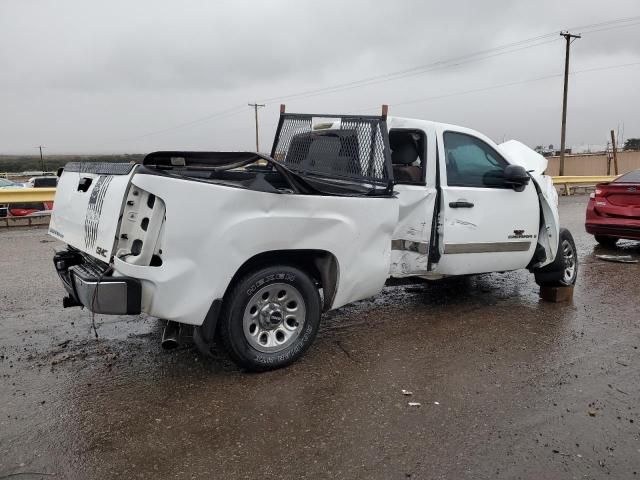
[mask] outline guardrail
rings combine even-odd
[[[4,188],[0,190],[0,204],[22,203],[33,202],[49,202],[54,200],[56,188]]]
[[[0,178],[4,178],[23,177],[48,176],[54,176],[58,172],[52,171],[26,171],[24,172],[0,172]]]
[[[18,203],[33,203],[50,202],[54,200],[56,188],[4,188],[0,190],[0,215],[7,215],[7,205]],[[0,216],[0,221],[7,227],[11,224],[15,226],[25,225],[45,225],[49,223],[50,215],[50,210],[29,215],[23,216]]]
[[[609,182],[618,177],[614,176],[553,176],[552,178],[554,185],[563,185],[564,189],[565,195],[571,195],[571,186],[591,186],[600,183]]]
[[[0,205],[16,203],[41,202],[50,202],[54,200],[56,188],[5,188],[0,190]],[[571,187],[582,186],[591,186],[599,183],[608,182],[614,180],[617,176],[552,176],[553,184],[564,186],[565,194],[570,196],[571,192]],[[41,218],[38,216],[27,216],[25,217],[0,217],[1,222],[2,220],[8,226],[9,220],[17,222],[19,218],[27,221],[30,226],[33,218]],[[46,212],[43,216],[47,217]]]
[[[43,202],[54,201],[56,188],[5,188],[0,190],[0,204],[32,202]],[[617,176],[553,176],[552,178],[554,185],[564,185],[567,192],[570,185],[593,185],[614,180]]]

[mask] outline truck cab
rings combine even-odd
[[[544,216],[543,205],[550,212],[557,206],[557,197],[549,181],[541,176],[547,161],[539,155],[539,165],[528,172],[524,171],[512,142],[507,153],[483,134],[462,127],[419,120],[390,117],[388,123],[394,186],[400,206],[398,223],[393,233],[391,275],[398,277],[419,275],[428,278],[520,269],[528,267],[535,255],[539,235],[543,234],[549,262],[554,258],[558,227],[555,215]],[[539,191],[539,184],[546,188],[544,194]],[[518,150],[528,149],[523,144]]]
[[[298,359],[311,344],[318,328],[322,312],[378,294],[390,277],[419,277],[430,280],[453,276],[529,268],[540,285],[573,285],[577,272],[575,244],[569,232],[559,227],[556,191],[544,172],[547,160],[521,143],[512,141],[498,145],[480,133],[461,127],[415,119],[381,116],[325,115],[286,113],[282,109],[271,155],[248,152],[153,152],[141,164],[71,163],[62,170],[48,233],[68,246],[54,256],[54,264],[67,292],[63,306],[82,306],[98,314],[136,314],[143,312],[168,321],[168,332],[184,324],[194,328],[194,341],[206,353],[218,337],[233,360],[246,369],[259,371],[282,367]]]

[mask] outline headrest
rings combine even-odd
[[[393,148],[391,156],[392,164],[396,164],[409,165],[413,164],[418,158],[418,151],[416,147],[415,142],[412,141],[411,143],[405,143],[401,145],[397,146],[397,148]]]
[[[408,131],[400,131],[396,130],[390,132],[389,137],[389,141],[391,149],[396,149],[400,147],[406,143],[415,143],[415,139],[412,133]]]

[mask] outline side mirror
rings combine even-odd
[[[530,177],[525,168],[519,165],[508,165],[504,171],[504,181],[505,185],[509,186],[517,192],[523,191],[530,181]]]

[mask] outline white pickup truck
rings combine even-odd
[[[266,370],[284,366],[298,359],[312,343],[318,329],[321,313],[378,294],[390,277],[419,277],[433,280],[451,276],[530,269],[539,285],[573,285],[577,274],[577,252],[570,232],[559,227],[557,195],[550,178],[544,175],[546,159],[515,140],[497,145],[484,135],[462,127],[414,119],[380,116],[323,115],[285,113],[283,107],[270,156],[249,152],[157,152],[147,155],[142,164],[70,163],[61,171],[48,233],[69,246],[54,255],[54,265],[67,291],[63,306],[83,306],[96,313],[133,315],[145,312],[175,325],[193,325],[196,344],[205,352],[219,338],[234,361],[248,370]]]

